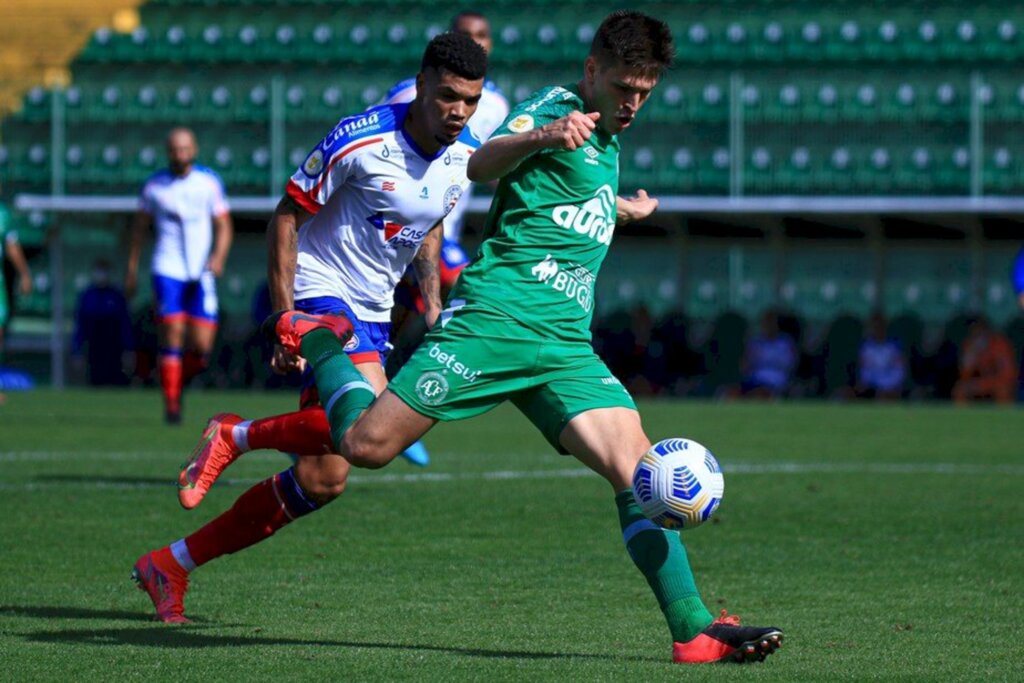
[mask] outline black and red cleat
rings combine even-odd
[[[762,661],[782,645],[783,634],[780,629],[773,627],[741,627],[739,617],[727,614],[723,609],[721,613],[705,630],[689,641],[673,643],[673,661],[677,663],[747,662]]]
[[[344,314],[312,314],[291,310],[274,313],[261,324],[262,334],[273,343],[281,344],[288,352],[301,356],[301,340],[304,335],[318,329],[330,330],[344,345],[353,335],[353,327],[351,322]]]

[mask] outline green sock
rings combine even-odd
[[[631,558],[647,580],[667,621],[674,642],[684,642],[690,640],[706,628],[713,621],[713,617],[701,601],[687,557],[678,532],[663,529],[652,522],[643,514],[636,502],[631,489],[626,489],[615,495],[624,541]]]
[[[372,387],[349,359],[340,340],[330,330],[318,329],[303,336],[301,342],[302,353],[313,370],[318,391],[330,425],[332,440],[336,447],[341,443],[343,435],[349,427],[376,398]]]

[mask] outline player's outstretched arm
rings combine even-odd
[[[129,252],[124,283],[124,293],[126,298],[130,300],[135,294],[137,287],[138,267],[141,254],[142,245],[152,220],[150,214],[140,209],[135,215],[132,226],[129,242]]]
[[[424,304],[424,317],[428,329],[433,327],[441,312],[442,304],[441,297],[440,254],[443,232],[442,221],[439,221],[428,233],[421,244],[413,261],[414,268]]]
[[[586,114],[575,111],[538,129],[516,134],[505,135],[491,139],[478,149],[470,158],[467,168],[467,175],[472,182],[490,182],[501,178],[513,170],[531,154],[544,149],[552,149],[573,151],[581,147],[590,137],[600,116],[596,111]]]
[[[622,225],[631,222],[644,219],[651,215],[657,208],[659,203],[656,198],[649,197],[645,190],[639,189],[635,196],[629,198],[617,197],[616,212],[616,225]]]
[[[294,305],[294,280],[297,261],[297,246],[298,228],[312,215],[286,194],[278,204],[267,228],[268,262],[268,282],[271,305],[274,312],[291,309]],[[302,368],[302,360],[277,346],[271,364],[274,371],[282,374]]]

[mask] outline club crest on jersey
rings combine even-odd
[[[324,160],[324,155],[323,150],[318,147],[311,152],[305,161],[302,167],[303,173],[310,177],[315,177],[323,170]]]
[[[445,214],[446,215],[452,211],[463,194],[463,188],[459,185],[451,185],[445,192],[444,194],[442,207]]]
[[[447,395],[450,388],[446,378],[439,372],[430,371],[421,374],[416,383],[415,387],[415,391],[417,395],[424,404],[429,405],[438,405]]]
[[[350,352],[354,351],[359,347],[360,341],[357,335],[353,334],[349,340],[344,346],[343,348],[345,352]]]

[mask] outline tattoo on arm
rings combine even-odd
[[[439,263],[441,238],[441,229],[439,225],[430,231],[424,240],[413,261],[414,268],[425,304],[429,308],[441,309],[440,291],[440,267]]]

